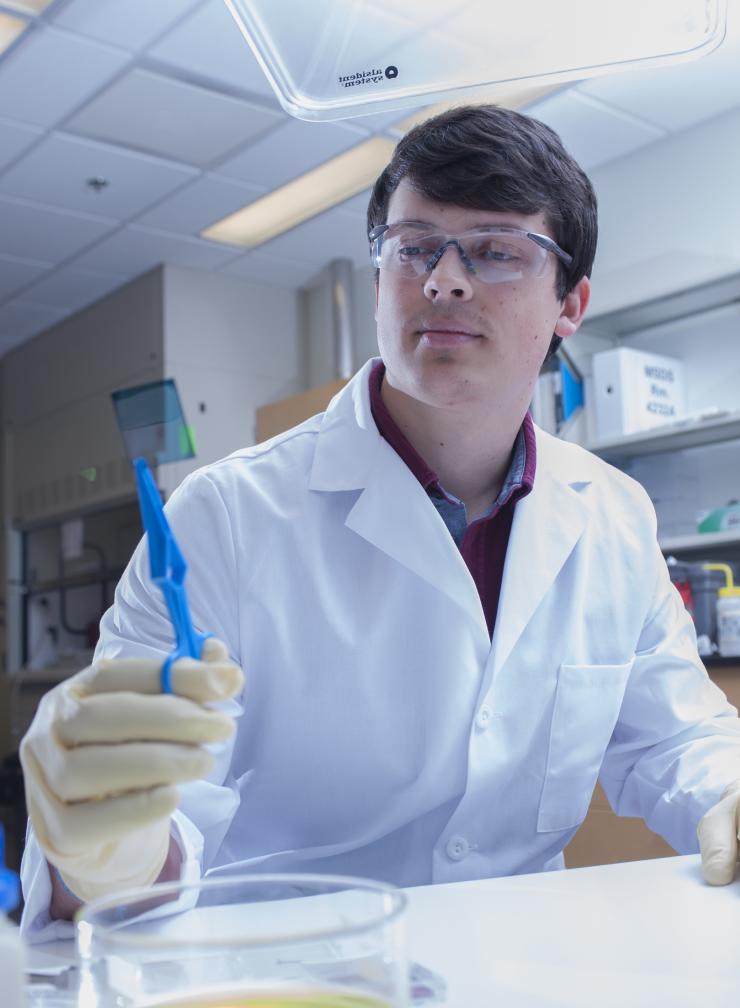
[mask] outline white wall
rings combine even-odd
[[[666,138],[591,173],[599,202],[600,236],[593,278],[591,316],[694,286],[740,270],[740,186],[737,179],[740,162],[740,110],[734,110],[681,133]]]
[[[160,467],[159,482],[168,496],[189,471],[255,442],[255,408],[303,390],[306,386],[305,362],[299,320],[299,293],[254,281],[167,265],[164,270],[164,376],[175,377],[187,421],[194,430],[197,458]]]

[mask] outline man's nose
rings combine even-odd
[[[438,302],[461,300],[468,300],[472,298],[473,290],[469,272],[461,256],[459,248],[451,243],[442,253],[427,278],[424,285],[424,294],[430,300]]]

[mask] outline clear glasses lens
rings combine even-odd
[[[443,248],[443,255],[458,254],[467,270],[486,283],[504,282],[544,275],[548,252],[521,231],[488,230],[453,236],[423,232],[408,226],[394,227],[388,229],[375,243],[375,262],[378,267],[412,277],[428,273],[436,266]]]

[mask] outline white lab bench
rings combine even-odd
[[[687,1008],[735,1008],[740,1002],[740,880],[728,887],[712,888],[703,883],[698,855],[409,889],[408,956],[446,978],[448,1008]],[[71,942],[33,947],[29,957],[31,970],[67,960],[74,954]]]

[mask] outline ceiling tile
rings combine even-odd
[[[367,189],[341,204],[337,207],[343,211],[360,215],[363,219],[365,218],[372,189]]]
[[[126,53],[39,24],[33,26],[21,42],[0,65],[0,115],[43,126],[52,126],[83,102],[125,65],[131,57]]]
[[[62,309],[68,312],[74,312],[95,301],[127,282],[128,277],[120,275],[109,275],[85,272],[67,268],[63,268],[53,272],[23,292],[23,300],[48,307]]]
[[[704,119],[716,116],[740,104],[740,11],[731,9],[728,13],[728,30],[725,40],[716,50],[696,60],[650,70],[633,71],[596,77],[578,84],[578,91],[670,130],[677,131],[687,128]]]
[[[4,353],[23,342],[62,319],[66,315],[64,311],[18,301],[14,301],[0,307],[0,353]]]
[[[281,113],[264,109],[243,101],[146,71],[137,69],[122,77],[90,103],[67,124],[67,129],[89,136],[122,144],[200,166],[208,165],[263,132],[282,118]]]
[[[189,4],[183,0],[126,0],[125,4],[118,0],[71,0],[53,19],[56,25],[84,35],[112,43],[131,50],[137,50],[147,46],[174,21],[197,1],[191,0]]]
[[[125,219],[151,205],[180,186],[196,174],[198,170],[155,159],[149,156],[61,134],[52,134],[14,165],[0,180],[0,192],[46,203],[56,206],[117,219]],[[98,192],[86,185],[87,180],[95,177],[106,179],[109,184]]]
[[[588,171],[631,152],[664,136],[665,131],[605,105],[570,88],[527,108],[527,114],[546,123],[558,133],[566,148],[584,170]]]
[[[5,298],[34,280],[49,270],[51,264],[0,255],[0,300]]]
[[[205,174],[162,202],[155,208],[137,219],[137,224],[180,234],[196,235],[204,228],[239,209],[266,191],[264,187],[241,184],[229,179],[224,179],[212,174]]]
[[[315,263],[302,263],[280,257],[265,255],[258,253],[251,253],[238,257],[218,272],[258,280],[289,289],[297,289],[307,284],[317,273],[319,269]]]
[[[222,0],[210,0],[205,5],[186,18],[149,51],[147,56],[163,63],[174,66],[187,73],[202,76],[225,83],[236,89],[269,97],[277,103],[274,92],[236,23]]]
[[[335,209],[324,213],[298,226],[261,246],[258,253],[270,256],[278,256],[314,264],[316,272],[335,258],[349,258],[358,265],[367,265],[369,255],[367,241],[361,219],[356,215]]]
[[[74,261],[73,269],[98,270],[130,276],[147,270],[161,263],[170,263],[209,270],[215,269],[235,257],[235,250],[229,247],[133,225],[121,229]]]
[[[57,263],[73,255],[111,230],[115,222],[46,207],[42,207],[22,201],[0,196],[0,253],[27,259],[37,259],[42,253],[44,261]]]
[[[352,122],[374,132],[381,132],[390,129],[397,124],[404,121],[415,113],[425,108],[433,109],[428,100],[417,104],[380,112],[368,113],[353,118]],[[430,110],[429,116],[433,114]]]
[[[348,124],[305,122],[292,119],[284,123],[235,157],[218,166],[216,170],[220,174],[247,182],[275,188],[367,139],[368,133]]]
[[[4,119],[0,119],[0,172],[25,150],[30,146],[43,134],[43,130],[25,124]]]

